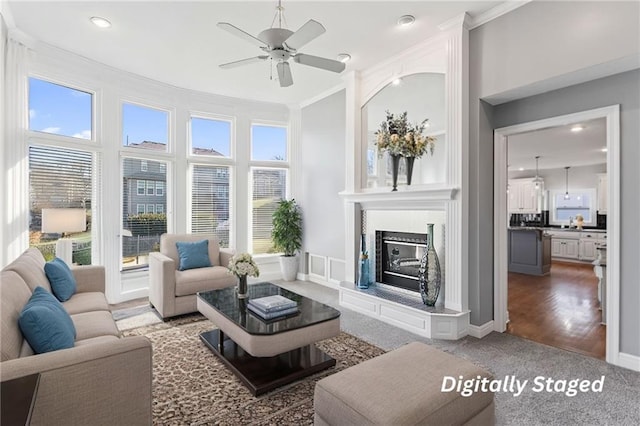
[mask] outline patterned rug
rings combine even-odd
[[[313,424],[313,395],[315,383],[322,378],[381,354],[383,350],[346,333],[317,343],[318,347],[336,359],[337,366],[255,398],[200,340],[199,334],[216,327],[200,315],[191,315],[161,323],[144,326],[124,331],[124,335],[144,335],[151,340],[153,347],[153,417],[155,425],[290,425]]]

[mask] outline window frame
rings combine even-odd
[[[597,226],[597,192],[595,188],[589,188],[585,189],[572,189],[568,194],[588,194],[590,202],[589,210],[591,221],[584,221],[584,226]],[[557,209],[556,202],[557,196],[565,194],[565,190],[557,189],[549,190],[550,203],[549,204],[550,211],[549,220],[549,224],[554,225],[567,225],[569,221],[563,220],[557,220]]]
[[[119,118],[118,125],[119,152],[130,157],[137,157],[141,159],[152,160],[156,157],[174,158],[174,152],[175,128],[174,123],[176,112],[175,108],[145,100],[129,97],[119,99],[119,110],[118,114]],[[135,148],[124,145],[124,141],[122,140],[124,128],[124,107],[125,103],[139,107],[161,111],[167,113],[167,138],[166,149],[163,151]]]
[[[291,157],[291,144],[290,125],[287,123],[273,121],[257,120],[251,120],[249,128],[249,141],[248,160],[250,165],[262,165],[266,167],[279,167],[286,164],[286,167],[290,167]],[[254,141],[253,134],[253,126],[284,128],[286,132],[285,150],[286,148],[285,156],[285,160],[259,160],[253,159],[253,145]]]
[[[86,150],[90,146],[96,146],[100,145],[98,135],[101,129],[97,119],[98,114],[96,110],[99,104],[98,98],[102,94],[97,90],[89,89],[85,86],[58,79],[35,72],[29,72],[26,76],[26,98],[25,102],[27,122],[26,125],[28,140],[49,140],[55,143],[56,141],[65,143],[70,142],[84,146]],[[53,133],[49,133],[30,129],[30,122],[29,117],[31,108],[29,103],[30,99],[30,86],[29,81],[32,77],[36,79],[49,83],[89,94],[91,95],[91,138],[87,139]],[[29,146],[34,143],[28,142]]]
[[[206,161],[204,162],[212,161],[216,162],[221,160],[224,161],[235,161],[237,151],[236,128],[236,117],[197,111],[190,111],[187,123],[187,157],[193,158],[194,162]],[[193,118],[216,121],[230,122],[229,156],[216,157],[193,153],[192,128],[191,123]]]

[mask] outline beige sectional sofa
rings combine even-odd
[[[33,248],[28,250],[1,271],[0,282],[1,347],[0,378],[2,382],[40,372],[40,379],[31,421],[31,425],[146,425],[151,424],[152,380],[152,349],[149,340],[144,337],[121,337],[111,314],[105,295],[105,272],[102,266],[74,266],[72,271],[77,283],[77,292],[63,305],[71,317],[76,330],[76,340],[73,348],[35,355],[22,335],[18,322],[20,312],[29,299],[34,289],[39,286],[52,291],[44,271],[45,259],[37,249]]]
[[[229,274],[227,266],[234,253],[234,249],[220,248],[217,238],[212,234],[162,234],[160,241],[160,252],[153,252],[149,254],[149,296],[150,302],[160,315],[164,318],[190,313],[197,311],[196,292],[218,289],[235,285],[238,278]],[[208,239],[209,260],[213,266],[179,271],[179,254],[176,246],[176,242],[194,242],[199,241]]]

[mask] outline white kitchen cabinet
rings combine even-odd
[[[573,231],[549,230],[548,233],[552,235],[552,257],[561,259],[582,260],[580,261],[590,262],[596,259],[598,254],[596,249],[599,244],[606,243],[606,233],[582,231]]]
[[[508,207],[509,213],[513,213],[532,214],[539,213],[539,201],[543,188],[542,183],[538,189],[536,189],[535,184],[530,177],[525,179],[515,179],[509,180],[509,188]]]
[[[571,259],[579,259],[579,239],[569,238],[561,238],[554,236],[552,238],[552,257]]]
[[[608,200],[608,177],[606,173],[598,174],[597,195],[597,210],[599,214],[607,214]]]

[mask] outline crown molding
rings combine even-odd
[[[471,30],[499,17],[527,4],[533,0],[525,0],[511,1],[509,0],[494,7],[472,18],[471,19],[468,26],[468,29]]]

